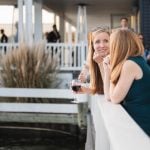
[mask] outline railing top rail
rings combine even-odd
[[[72,113],[70,114],[74,113],[78,113],[78,110],[77,105],[71,104],[60,104],[44,103],[10,103],[6,102],[8,103],[0,103],[0,112],[26,112],[30,113],[28,112],[41,113]]]
[[[86,47],[87,43],[45,43],[45,45],[60,45],[58,46],[65,45],[70,45],[74,46],[75,45],[79,45],[79,46],[81,45],[85,45]],[[6,46],[5,45],[7,46],[8,45],[19,45],[19,43],[0,43],[0,45],[4,46],[2,45]]]
[[[116,150],[150,150],[150,139],[141,129],[136,123],[123,108],[120,104],[112,104],[112,103],[105,100],[103,96],[96,95],[91,101],[91,107],[95,107],[93,108],[91,108],[92,114],[93,115],[95,115],[95,109],[99,109],[101,113],[109,139],[113,149]],[[96,119],[95,122],[93,123],[96,123]]]
[[[18,46],[20,44],[16,43],[0,43],[0,46]]]
[[[22,97],[39,98],[57,98],[64,99],[62,98],[67,99],[73,99],[74,97],[74,96],[71,90],[67,89],[50,89],[34,88],[0,88],[0,97]]]
[[[54,46],[52,45],[57,46],[87,46],[87,43],[46,43],[46,45],[50,46]]]

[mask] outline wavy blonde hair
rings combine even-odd
[[[93,45],[93,41],[96,35],[100,34],[98,33],[103,33],[103,32],[108,34],[110,37],[110,33],[109,30],[104,28],[98,27],[96,29],[89,33],[89,41],[88,45],[89,43],[88,58],[89,67],[90,75],[90,88],[92,89],[92,93],[94,94],[96,93],[103,94],[103,83],[101,74],[99,68],[98,64],[93,60],[94,49]]]
[[[110,51],[111,73],[111,82],[115,84],[117,83],[120,76],[121,71],[123,64],[128,58],[128,57],[133,56],[139,56],[143,55],[144,51],[144,48],[142,43],[138,37],[137,34],[129,30],[117,30],[111,34],[110,39]]]

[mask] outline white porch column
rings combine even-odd
[[[68,43],[72,43],[72,35],[71,24],[69,22],[68,27]]]
[[[18,0],[18,7],[19,15],[18,19],[19,17],[18,22],[16,25],[16,29],[17,31],[16,34],[16,41],[14,42],[19,42],[17,43],[23,42],[24,38],[23,22],[23,6],[24,0]]]
[[[87,18],[86,13],[86,8],[85,4],[79,4],[78,7],[77,23],[77,31],[76,42],[79,42],[77,43],[82,42],[87,42],[87,20],[86,16]]]
[[[33,33],[32,18],[32,4],[33,0],[25,0],[26,12],[26,25],[25,36],[25,40],[27,44],[32,45],[33,41]]]
[[[65,30],[65,25],[64,14],[58,17],[60,18],[59,24],[59,28],[60,26],[59,30],[61,37],[61,42],[64,42],[64,38]]]
[[[37,41],[41,41],[42,39],[42,0],[35,0],[34,4],[35,8],[35,12],[34,15],[35,13],[34,22],[34,39],[37,43]]]

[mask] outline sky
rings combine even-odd
[[[16,33],[16,28],[14,27],[12,27],[12,25],[14,26],[17,21],[18,23],[18,9],[13,7],[14,6],[10,6],[4,5],[6,6],[0,6],[0,29],[4,29],[7,36],[11,36],[11,35]],[[54,14],[52,13],[47,12],[49,11],[43,10],[42,11],[42,15],[43,31],[44,33],[52,29],[52,25],[54,24]],[[25,16],[24,19],[25,21]],[[33,20],[34,22],[34,17]],[[34,10],[34,7],[33,8]]]
[[[10,6],[4,5],[6,6],[2,5],[4,6],[0,6],[0,29],[4,29],[6,34],[9,36],[13,34],[15,34],[16,30],[16,28],[14,27],[12,27],[12,25],[14,26],[17,21],[18,23],[18,9],[16,8],[13,7],[15,6],[12,6],[8,5]],[[48,33],[51,29],[52,31],[52,26],[54,23],[54,13],[46,11],[47,10],[42,10],[42,15],[43,31],[44,33],[48,31]],[[72,27],[72,31],[75,31],[75,29],[76,28]],[[58,18],[56,16],[56,21],[60,22],[59,21]],[[59,23],[57,23],[57,26],[59,30]],[[68,31],[68,26],[66,26],[66,31]],[[33,15],[34,13],[34,6],[33,8]],[[34,16],[33,18],[33,23],[34,21]],[[25,7],[23,9],[25,10]],[[24,15],[25,13],[25,12],[24,10]],[[25,16],[24,19],[25,21]]]
[[[18,9],[15,8],[15,10],[13,6],[0,6],[0,24],[11,24],[17,21],[18,19],[17,20],[18,16]],[[43,23],[54,23],[49,21],[53,21],[52,17],[53,18],[54,17],[53,13],[50,13],[45,10],[42,10],[43,18]],[[5,17],[4,15],[5,13]],[[51,19],[48,19],[49,18]]]

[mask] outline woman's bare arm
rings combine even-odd
[[[124,100],[124,99],[128,92],[134,80],[141,78],[143,74],[141,69],[137,64],[130,60],[127,60],[124,64],[122,68],[122,69],[119,80],[118,81],[116,85],[115,85],[112,83],[110,83],[110,98],[113,103],[119,103]]]

